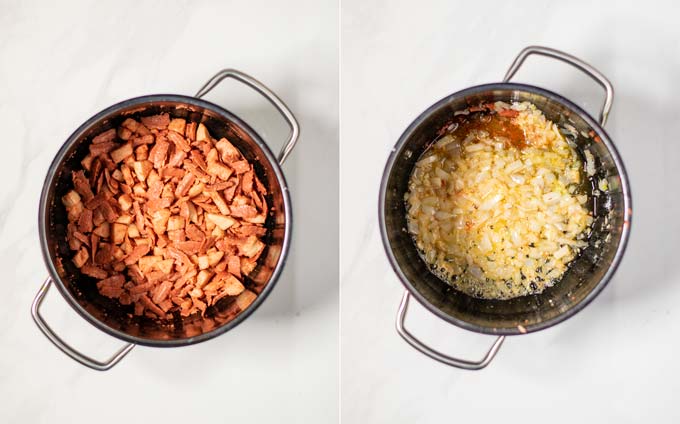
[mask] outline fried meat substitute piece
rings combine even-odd
[[[268,214],[265,188],[256,176],[252,165],[226,137],[215,141],[206,126],[161,114],[141,118],[140,122],[129,117],[117,128],[112,128],[92,138],[87,157],[81,162],[83,169],[72,172],[72,188],[61,200],[68,213],[67,241],[73,253],[72,262],[84,274],[95,279],[100,294],[118,300],[121,304],[134,306],[134,314],[169,320],[176,311],[183,316],[204,312],[221,299],[231,297],[230,313],[239,313],[252,303],[257,294],[245,287],[244,279],[255,267],[266,246],[262,240],[268,231],[263,225]]]

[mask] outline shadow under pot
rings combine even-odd
[[[475,86],[447,96],[422,113],[402,134],[387,162],[380,189],[379,216],[382,240],[391,265],[406,289],[399,308],[396,325],[398,333],[412,346],[429,357],[448,365],[469,370],[477,370],[486,367],[496,354],[506,335],[519,335],[544,329],[561,322],[577,313],[599,294],[613,275],[625,250],[631,223],[631,196],[625,169],[616,148],[603,128],[612,103],[613,89],[609,81],[593,67],[570,55],[544,47],[528,47],[520,53],[508,71],[502,83]],[[575,143],[579,152],[589,151],[595,158],[596,171],[595,180],[606,179],[609,189],[595,198],[591,189],[588,202],[594,219],[588,244],[571,263],[559,282],[541,293],[504,300],[492,300],[475,298],[456,290],[433,274],[420,255],[407,228],[407,213],[404,196],[407,191],[410,175],[418,159],[437,137],[437,133],[457,111],[495,101],[507,102],[531,102],[561,129],[568,125],[576,129]],[[574,66],[589,75],[605,88],[607,96],[598,122],[574,103],[559,95],[539,87],[508,82],[531,53],[554,58]],[[459,359],[433,349],[418,339],[405,328],[404,323],[410,296],[414,297],[431,312],[450,323],[470,331],[499,336],[484,357],[478,361]]]
[[[262,304],[275,285],[285,263],[290,243],[292,224],[290,197],[281,166],[297,142],[299,131],[298,123],[290,110],[273,92],[257,80],[239,71],[227,69],[219,72],[192,97],[180,95],[151,95],[126,100],[110,107],[95,115],[77,129],[62,146],[51,164],[44,183],[39,208],[39,231],[42,253],[49,272],[49,277],[42,286],[32,304],[32,315],[40,330],[62,351],[80,363],[97,370],[108,370],[117,363],[137,344],[156,347],[175,347],[198,343],[219,336],[241,323]],[[72,255],[67,242],[67,213],[60,199],[72,188],[71,172],[82,168],[80,162],[87,154],[92,137],[120,125],[127,117],[136,119],[167,112],[171,117],[204,124],[214,138],[227,138],[253,166],[254,172],[267,189],[266,201],[270,208],[264,224],[267,231],[262,240],[266,246],[254,269],[243,281],[246,287],[257,294],[255,300],[243,310],[234,310],[233,299],[224,298],[208,309],[204,315],[199,313],[170,320],[161,321],[142,316],[133,316],[131,305],[126,306],[99,293],[94,278],[82,274],[71,260]],[[292,130],[277,158],[258,134],[237,116],[221,107],[201,98],[226,78],[232,78],[254,89],[266,98],[282,115]],[[40,314],[39,308],[52,282],[67,302],[86,320],[101,330],[128,343],[108,360],[101,361],[90,358],[70,346],[51,329]]]

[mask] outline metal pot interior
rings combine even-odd
[[[130,342],[155,346],[174,346],[196,343],[221,334],[239,323],[258,307],[272,288],[283,264],[288,246],[290,213],[287,187],[275,158],[256,133],[232,114],[208,102],[185,96],[168,95],[140,97],[122,102],[103,111],[81,126],[64,145],[53,162],[46,179],[41,200],[40,222],[41,240],[44,256],[53,278],[62,294],[77,311],[97,327],[115,336]],[[94,279],[80,273],[70,259],[73,255],[66,242],[67,215],[60,199],[71,187],[71,171],[81,169],[80,162],[87,153],[91,137],[118,125],[127,117],[137,118],[167,112],[173,117],[204,123],[214,138],[227,137],[254,166],[255,172],[268,190],[267,200],[270,207],[270,214],[265,224],[269,231],[263,240],[267,246],[255,269],[244,281],[245,286],[259,294],[247,310],[237,314],[233,299],[225,298],[207,310],[205,316],[195,315],[183,318],[178,316],[172,322],[161,322],[145,317],[134,317],[132,305],[124,306],[99,294]]]
[[[405,131],[388,161],[381,189],[381,228],[384,244],[393,267],[409,291],[430,310],[447,321],[473,331],[492,334],[519,334],[546,328],[569,317],[582,308],[600,292],[615,270],[624,249],[629,229],[630,213],[630,196],[624,168],[614,146],[605,132],[591,117],[571,102],[551,92],[535,87],[518,84],[504,83],[473,87],[443,99],[425,112]],[[600,178],[607,178],[610,189],[606,194],[594,197],[590,188],[590,206],[594,217],[593,232],[588,245],[572,263],[560,282],[540,294],[505,300],[489,300],[474,298],[454,289],[434,275],[420,256],[411,237],[406,230],[406,212],[404,198],[412,168],[423,152],[436,137],[436,133],[452,116],[454,111],[492,101],[530,101],[561,128],[568,124],[576,128],[579,134],[575,141],[582,156],[585,149],[590,150],[595,158],[597,173],[594,177],[595,185]],[[592,131],[600,138],[600,143],[585,135]]]

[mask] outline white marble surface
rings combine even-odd
[[[680,119],[678,109],[680,65],[680,29],[676,21],[680,8],[670,2],[550,2],[540,1],[428,2],[343,0],[341,15],[341,376],[342,419],[346,423],[535,422],[678,422],[677,396],[680,388],[677,336],[680,326],[680,265],[676,255],[680,239],[678,177]],[[395,314],[403,290],[384,253],[377,224],[378,186],[388,153],[404,129],[428,106],[450,93],[476,84],[499,81],[518,52],[533,43],[565,50],[591,63],[611,79],[617,92],[607,128],[627,166],[634,196],[634,215],[631,242],[617,274],[600,296],[581,313],[553,328],[535,334],[507,339],[493,363],[480,373],[448,368],[420,354],[399,338],[394,329]],[[577,71],[546,59],[531,57],[516,78],[560,92],[596,113],[602,99],[601,88]],[[494,339],[447,325],[413,301],[407,324],[415,334],[444,351],[476,359]]]
[[[338,193],[338,7],[336,1],[194,1],[36,2],[1,0],[0,5],[0,113],[3,164],[0,171],[0,268],[5,270],[2,284],[4,299],[0,314],[0,423],[242,422],[331,423],[338,421]],[[96,112],[125,98],[154,93],[192,94],[218,70],[229,66],[250,73],[278,93],[298,117],[302,130],[301,140],[283,168],[289,184],[295,216],[293,243],[285,271],[267,301],[243,324],[218,338],[191,347],[167,349],[136,347],[119,365],[105,373],[91,371],[71,360],[49,343],[32,322],[28,307],[47,273],[40,254],[37,227],[38,198],[46,171],[57,150],[74,129]],[[207,97],[250,122],[276,152],[289,132],[279,115],[258,95],[232,81],[219,87]],[[122,343],[103,334],[80,318],[53,288],[46,299],[43,313],[55,330],[70,343],[97,358],[106,358]]]

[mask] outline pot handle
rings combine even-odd
[[[587,63],[569,54],[551,48],[539,46],[529,46],[522,50],[511,65],[504,77],[503,82],[508,82],[515,74],[519,69],[527,57],[533,54],[541,55],[559,60],[575,67],[589,76],[605,89],[606,95],[604,103],[601,110],[599,119],[602,126],[604,126],[606,122],[613,103],[614,91],[612,84],[605,76],[596,69]]]
[[[467,370],[479,370],[485,368],[493,359],[503,343],[505,336],[499,336],[483,358],[478,361],[472,361],[455,358],[435,350],[426,345],[414,336],[405,328],[404,323],[407,312],[410,296],[409,292],[405,291],[400,304],[397,315],[396,326],[397,331],[402,338],[413,347],[422,353],[434,359],[447,365]]]
[[[297,143],[299,136],[299,125],[293,114],[283,101],[266,86],[254,78],[244,73],[234,69],[225,69],[220,71],[201,87],[194,97],[200,98],[205,95],[226,78],[232,78],[254,89],[267,99],[281,114],[291,129],[291,135],[280,151],[277,159],[282,166],[286,159]]]
[[[40,314],[39,309],[45,297],[52,282],[52,278],[48,278],[41,287],[32,303],[31,310],[32,317],[39,328],[50,341],[63,352],[73,359],[90,368],[100,371],[107,371],[115,365],[136,346],[133,344],[127,344],[117,352],[110,358],[104,362],[97,361],[79,352],[64,342],[48,325]]]

